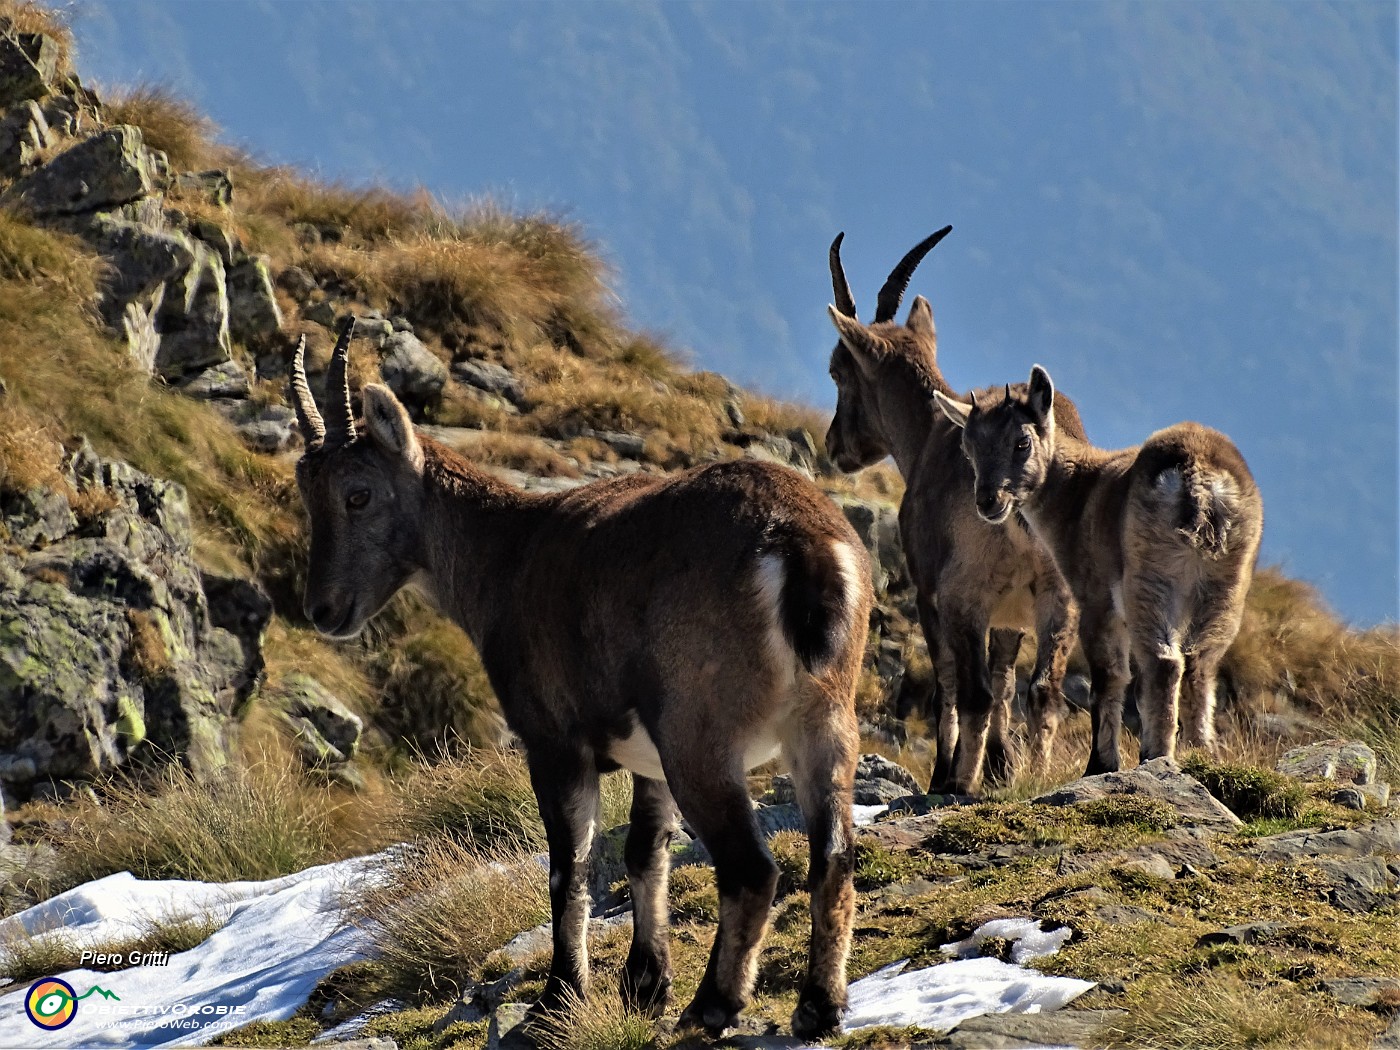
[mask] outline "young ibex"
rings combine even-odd
[[[669,999],[668,848],[677,805],[713,858],[720,901],[719,927],[705,975],[681,1022],[717,1032],[732,1024],[749,995],[779,873],[755,821],[744,773],[780,751],[791,767],[810,840],[811,937],[808,974],[791,1024],[803,1039],[836,1030],[846,1002],[846,965],[854,906],[851,792],[858,745],[853,699],[873,601],[867,556],[853,530],[832,502],[798,473],[770,464],[734,460],[663,477],[639,474],[549,494],[528,494],[492,477],[442,445],[416,434],[401,403],[382,385],[363,388],[363,434],[354,426],[345,369],[351,324],[341,333],[326,380],[330,405],[324,424],[309,394],[300,349],[293,365],[291,394],[307,445],[296,474],[312,527],[305,613],[319,631],[349,638],[404,585],[412,584],[462,627],[475,645],[510,726],[523,742],[548,841],[555,954],[535,1017],[586,989],[587,867],[602,773],[624,767],[633,773],[634,798],[625,856],[634,905],[634,935],[623,978],[624,997],[656,1011]]]
[[[966,403],[938,394],[938,406],[963,432],[963,447],[976,475],[975,505],[988,522],[1002,522],[1018,511],[1053,555],[1081,607],[1081,642],[1092,669],[1097,700],[1119,719],[1132,656],[1138,668],[1142,758],[1174,757],[1180,703],[1184,745],[1214,750],[1215,672],[1238,631],[1262,533],[1263,513],[1259,491],[1239,451],[1224,434],[1191,422],[1157,431],[1140,447],[1113,452],[1100,450],[1057,428],[1058,407],[1049,373],[1036,365],[1026,389],[981,395]]]
[[[953,395],[940,370],[933,316],[927,299],[916,297],[904,326],[894,319],[905,288],[922,258],[952,229],[947,226],[912,249],[891,272],[879,295],[873,324],[861,325],[840,259],[841,234],[832,243],[829,259],[836,304],[829,313],[841,337],[830,358],[830,373],[839,391],[836,410],[825,447],[838,468],[850,473],[892,455],[907,485],[899,515],[903,544],[924,632],[939,681],[938,751],[930,791],[975,791],[985,762],[990,777],[1000,779],[1010,774],[1014,755],[1002,704],[995,702],[988,660],[988,628],[994,623],[1017,627],[1035,620],[1038,654],[1027,698],[1032,767],[1044,770],[1064,705],[1062,682],[1078,619],[1069,591],[1050,560],[1018,520],[990,526],[969,506],[974,474],[960,450],[960,435],[934,407],[935,394]],[[1118,769],[1118,739],[1096,710],[1089,773]],[[1061,397],[1058,402],[1064,430],[1084,436],[1073,403]]]

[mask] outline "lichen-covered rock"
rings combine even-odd
[[[1317,779],[1364,785],[1375,781],[1377,766],[1376,754],[1369,746],[1361,742],[1332,739],[1290,749],[1278,760],[1276,768],[1279,772],[1302,779]]]
[[[138,472],[124,463],[103,461],[84,444],[66,463],[67,481],[80,493],[99,489],[110,509],[40,546],[6,549],[0,560],[0,781],[13,797],[27,799],[42,783],[87,779],[113,771],[138,756],[177,757],[202,776],[226,765],[231,733],[230,713],[251,691],[262,659],[255,640],[250,644],[214,623],[193,554],[192,530],[183,488]]]
[[[279,705],[295,726],[303,721],[336,757],[328,758],[328,762],[346,761],[357,753],[363,729],[363,721],[338,698],[310,676],[300,673],[293,673],[285,678],[271,700]],[[317,751],[326,755],[326,750],[317,744]]]
[[[1176,809],[1182,823],[1213,830],[1230,830],[1241,825],[1240,819],[1211,795],[1200,782],[1182,772],[1171,759],[1160,758],[1141,763],[1133,770],[1083,777],[1032,801],[1052,805],[1066,805],[1118,794],[1142,796],[1164,802]]]
[[[7,106],[27,100],[40,99],[51,91],[56,76],[60,48],[54,39],[45,34],[15,33],[6,19],[5,33],[0,34],[0,106]]]
[[[476,389],[500,396],[518,408],[524,403],[524,391],[520,382],[511,371],[501,365],[483,360],[466,359],[454,362],[451,368],[452,375],[460,382]]]
[[[235,263],[228,271],[229,325],[231,336],[245,343],[271,338],[280,331],[283,320],[272,283],[268,256],[254,256]]]
[[[231,203],[234,189],[232,179],[226,170],[210,170],[202,172],[182,172],[175,175],[173,181],[176,190],[184,194],[196,197],[212,205],[225,206]]]
[[[439,397],[448,377],[448,370],[441,360],[434,356],[415,335],[405,332],[396,332],[385,340],[382,349],[383,355],[380,370],[385,382],[401,400],[411,407],[421,407]]]
[[[98,210],[128,203],[150,195],[164,180],[164,157],[145,148],[140,129],[127,125],[120,125],[100,132],[66,150],[15,182],[0,198],[0,204],[22,210],[37,217],[52,217]]]
[[[249,379],[245,370],[237,361],[229,360],[199,372],[178,388],[189,397],[204,399],[222,398],[233,399],[247,398],[250,391]]]
[[[34,101],[25,101],[11,109],[0,122],[0,173],[12,179],[32,167],[41,151],[53,144],[55,140],[43,112]]]

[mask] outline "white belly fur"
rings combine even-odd
[[[608,749],[608,756],[627,770],[645,777],[661,780],[665,778],[659,753],[653,740],[640,723],[635,723],[632,732],[625,738],[611,742]],[[744,752],[745,771],[757,767],[777,755],[780,748],[780,742],[775,732],[770,729],[766,729],[747,743]]]

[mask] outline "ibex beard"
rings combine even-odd
[[[785,467],[746,461],[710,465],[667,476],[638,474],[547,494],[522,492],[482,471],[448,448],[416,434],[406,411],[388,389],[372,384],[363,390],[363,434],[353,422],[345,366],[353,321],[342,332],[327,375],[328,417],[323,421],[308,391],[300,347],[293,367],[292,395],[307,448],[296,473],[312,529],[305,614],[325,634],[350,637],[403,586],[412,585],[463,628],[477,649],[508,723],[524,747],[549,846],[554,959],[532,1020],[588,990],[586,866],[597,817],[600,774],[626,767],[633,775],[634,797],[624,853],[634,908],[634,933],[621,985],[624,997],[643,1009],[662,1010],[670,993],[667,890],[670,844],[678,808],[713,858],[720,901],[719,926],[704,978],[680,1021],[717,1033],[733,1024],[750,995],[779,873],[754,818],[745,772],[780,751],[790,767],[809,834],[812,929],[808,970],[791,1024],[806,1039],[838,1029],[846,1001],[846,965],[854,908],[851,794],[858,744],[854,697],[873,601],[867,556],[840,510],[805,478]]]

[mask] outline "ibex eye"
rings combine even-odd
[[[1029,451],[1031,442],[1028,436],[1022,435],[1018,440],[1015,447],[1017,452],[1024,453]]]
[[[370,500],[371,495],[369,490],[357,490],[349,495],[346,500],[347,506],[353,509],[360,509],[366,506]]]

